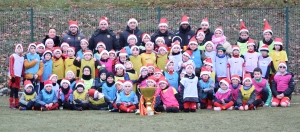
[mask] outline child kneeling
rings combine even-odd
[[[34,107],[33,106],[36,99],[35,99],[37,95],[33,88],[34,88],[33,83],[32,85],[31,81],[27,80],[25,81],[24,82],[24,92],[23,92],[21,97],[20,100],[19,106],[19,110],[29,110],[33,109],[34,111]]]
[[[134,113],[136,110],[138,102],[138,99],[136,95],[132,90],[133,85],[131,81],[125,81],[123,85],[124,89],[120,94],[117,94],[117,98],[116,103],[119,110],[119,112]]]
[[[54,110],[58,109],[59,105],[57,102],[58,101],[57,97],[57,93],[51,88],[53,87],[52,82],[51,80],[47,80],[44,84],[44,88],[38,95],[36,99],[36,101],[34,105],[35,110],[36,109],[40,109],[42,111]]]

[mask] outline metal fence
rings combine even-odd
[[[165,17],[169,22],[169,30],[173,32],[178,29],[182,14],[188,14],[192,29],[196,30],[205,16],[209,18],[210,27],[213,31],[217,26],[223,26],[224,33],[230,43],[235,43],[239,35],[239,19],[243,19],[250,32],[250,37],[258,41],[262,39],[263,23],[263,19],[266,19],[272,27],[274,33],[273,37],[282,37],[286,45],[284,46],[289,54],[289,68],[295,75],[296,82],[298,82],[299,65],[300,61],[299,55],[300,45],[298,46],[300,30],[299,26],[300,16],[300,8],[287,8],[263,8],[241,9],[208,9],[186,10],[177,9],[171,10],[161,10],[158,8],[153,10],[149,9],[143,10],[121,10],[115,9],[101,10],[97,9],[85,10],[78,9],[74,10],[32,10],[0,11],[0,56],[1,54],[0,63],[0,83],[5,81],[4,75],[7,73],[8,57],[13,51],[13,44],[20,43],[26,45],[31,41],[41,41],[47,33],[48,29],[51,27],[57,28],[57,36],[62,36],[67,32],[69,20],[77,20],[82,33],[89,38],[97,28],[100,17],[104,15],[108,17],[110,24],[110,28],[114,30],[117,34],[126,28],[126,23],[129,18],[133,17],[138,20],[140,29],[151,34],[155,32],[157,29],[158,22],[160,17]]]

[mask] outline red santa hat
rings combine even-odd
[[[115,85],[119,84],[123,86],[123,85],[125,81],[126,80],[122,80],[118,79],[115,84]]]
[[[75,89],[76,87],[76,90],[78,86],[82,86],[84,90],[85,88],[84,81],[83,80],[80,80],[76,81]]]
[[[109,52],[109,54],[114,54],[116,57],[116,51],[113,49],[112,48]]]
[[[164,44],[165,42],[165,41],[163,37],[157,37],[155,40],[156,43],[158,40],[162,40]]]
[[[169,85],[168,80],[165,79],[167,78],[163,78],[159,80],[158,84],[164,83],[168,85]]]
[[[168,22],[166,18],[162,18],[161,17],[160,22],[158,26],[158,27],[163,26],[169,27],[168,26]]]
[[[135,22],[137,25],[138,27],[138,21],[134,18],[130,18],[127,23],[128,27],[131,22]]]
[[[60,47],[54,47],[53,50],[53,54],[55,54],[57,52],[63,53],[62,52]]]
[[[130,80],[128,80],[124,82],[123,85],[123,89],[126,85],[130,85],[130,86],[132,90],[133,84]]]
[[[179,42],[174,42],[173,44],[172,42],[171,52],[171,54],[173,50],[176,46],[177,47],[180,49],[181,52],[181,47]]]
[[[140,76],[141,74],[143,69],[144,69],[148,70],[148,67],[146,66],[142,66],[139,71]]]
[[[147,66],[147,68],[153,67],[151,68],[155,69],[155,68],[153,63],[148,63]]]
[[[80,28],[78,26],[78,22],[76,21],[69,21],[69,25],[68,23],[69,27],[69,30],[71,26],[76,26],[74,27]]]
[[[117,71],[117,68],[120,67],[124,70],[125,70],[125,69],[124,65],[119,63],[120,64],[116,64],[115,67],[115,71]]]
[[[202,21],[200,25],[201,28],[203,24],[207,24],[209,28],[209,22],[207,17],[205,17]]]
[[[246,80],[250,80],[251,84],[252,83],[252,79],[250,74],[244,74],[243,85]]]
[[[108,18],[106,16],[102,16],[99,21],[99,27],[101,23],[106,23],[104,24],[108,25]]]
[[[182,54],[188,56],[190,59],[192,56],[192,51],[191,50],[187,50]]]
[[[63,42],[60,47],[63,48],[63,46],[65,46],[70,47],[68,43],[67,42]]]
[[[34,87],[30,80],[25,80],[24,83],[24,87],[25,91],[28,87],[32,87],[33,90]]]
[[[184,24],[188,24],[189,26],[189,23],[188,18],[189,20],[188,16],[184,14],[182,17],[180,25]]]
[[[101,46],[105,49],[106,49],[106,45],[101,41],[97,43],[95,50],[98,50],[98,47]]]
[[[15,45],[14,49],[16,53],[17,48],[20,47],[21,48],[21,52],[23,52],[23,45],[21,44],[15,44]]]
[[[145,38],[148,37],[150,40],[151,38],[151,36],[147,33],[143,33],[142,36],[142,40],[143,42]]]
[[[206,75],[210,76],[211,72],[211,70],[210,72],[207,68],[203,67],[201,69],[200,78],[201,76],[206,74]]]
[[[245,25],[242,19],[240,19],[240,32],[238,33],[245,32],[249,33],[248,29]]]
[[[174,63],[174,61],[172,60],[168,60],[167,59],[165,68],[166,70],[168,66],[171,62]]]
[[[69,46],[67,50],[72,50],[73,52],[77,51],[75,49],[75,47],[71,46],[70,48]]]
[[[163,45],[159,46],[158,52],[159,51],[162,49],[167,52],[168,52],[168,48],[169,49],[166,44],[161,44]]]
[[[50,74],[48,78],[48,80],[52,80],[53,77],[59,77],[55,74]]]
[[[247,42],[247,46],[253,45],[254,47],[255,45],[255,43],[253,39],[249,38],[249,40]]]
[[[188,44],[188,46],[192,44],[198,45],[197,41],[194,35],[190,40]]]
[[[284,66],[287,71],[287,65],[285,61],[280,61],[278,67],[277,66],[278,70],[280,66]]]
[[[82,40],[81,38],[80,43],[85,42],[88,46],[89,44],[89,43],[87,39],[85,38],[83,39]]]
[[[204,45],[205,48],[209,43],[213,48],[214,46],[214,45],[212,41],[207,41]]]
[[[162,74],[162,70],[158,68],[155,68],[154,73],[158,73]]]
[[[186,70],[188,67],[192,67],[190,68],[194,69],[194,65],[192,64],[187,64],[185,67]]]
[[[240,51],[240,47],[237,45],[232,45],[232,53],[235,49],[236,50]]]
[[[85,56],[86,55],[91,55],[93,58],[93,52],[90,50],[85,50],[83,55]]]
[[[70,70],[66,72],[66,78],[69,73],[73,75],[74,79],[75,77],[75,75],[73,71],[71,70]]]
[[[152,83],[156,84],[156,78],[152,75],[153,76],[149,76],[146,80],[146,82],[154,82]]]
[[[205,34],[203,30],[202,29],[197,31],[197,36],[200,36],[201,35],[205,37]]]
[[[30,43],[28,46],[28,52],[30,48],[32,46],[34,46],[36,49],[36,44],[34,43]]]
[[[109,57],[109,52],[106,50],[102,50],[100,54],[99,55],[100,59],[105,52]]]
[[[126,52],[125,48],[122,48],[120,51],[119,56],[127,56],[127,52]]]
[[[127,39],[127,42],[128,44],[130,39],[134,39],[136,42],[137,44],[138,41],[136,35],[132,34],[130,34]]]
[[[137,47],[138,51],[140,50],[138,46],[134,45],[135,46],[131,46],[130,50],[132,51],[135,47],[136,49]]]
[[[89,89],[88,92],[89,97],[96,98],[97,96],[97,91],[94,89]]]
[[[51,56],[52,58],[53,55],[51,50],[47,50],[43,53],[43,57],[45,57],[45,56],[48,52]]]
[[[269,52],[269,49],[267,44],[263,44],[259,50],[261,51],[265,51]]]
[[[53,87],[52,81],[50,80],[46,80],[44,83],[44,87],[45,89],[48,85],[49,86]]]
[[[220,31],[223,35],[223,31],[222,26],[220,26],[216,28],[214,32],[215,33],[217,32],[215,31]]]
[[[213,63],[211,58],[206,58],[203,62],[205,63],[203,64],[209,65],[213,67]]]
[[[70,81],[68,79],[64,78],[61,80],[60,86],[64,85],[63,84],[63,83],[67,83],[70,87]]]
[[[153,46],[155,44],[153,42],[149,41],[150,42],[146,42],[145,46],[149,44]]]
[[[231,83],[231,82],[228,78],[224,78],[220,81],[219,85],[221,85],[221,83],[224,83],[228,88],[229,86]]]
[[[231,80],[236,79],[240,82],[241,80],[240,81],[240,76],[236,74],[235,74],[231,76]]]
[[[45,45],[46,47],[48,43],[51,42],[54,44],[54,42],[52,38],[48,38],[47,40],[46,38]]]
[[[264,19],[264,29],[263,34],[267,33],[265,32],[270,32],[272,36],[273,34],[273,33],[271,29],[271,27],[266,19]]]
[[[274,41],[274,45],[277,44],[277,45],[281,45],[282,47],[283,43],[283,42],[281,38],[275,38]]]
[[[36,45],[37,50],[39,47],[43,47],[41,48],[45,49],[45,45],[41,42],[37,42]]]

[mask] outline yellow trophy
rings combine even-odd
[[[154,107],[151,107],[155,104],[152,104],[154,97],[155,99],[154,95],[156,90],[156,88],[152,87],[148,87],[144,88],[140,88],[139,90],[140,90],[142,95],[141,100],[143,96],[145,100],[147,114],[148,116],[153,115],[154,115],[154,109],[151,109]],[[145,104],[141,104],[139,105],[143,105]]]

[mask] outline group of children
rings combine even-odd
[[[89,42],[83,38],[80,43],[81,49],[75,55],[75,48],[64,42],[58,47],[53,47],[54,43],[52,39],[48,39],[43,43],[32,43],[28,45],[28,50],[23,57],[23,45],[15,44],[15,53],[10,56],[10,63],[9,67],[10,77],[9,85],[11,89],[9,103],[11,109],[30,110],[39,110],[43,111],[59,109],[80,110],[108,110],[112,112],[138,113],[145,114],[145,109],[144,99],[140,89],[147,88],[156,88],[153,100],[153,111],[158,112],[194,112],[198,109],[229,110],[235,109],[240,110],[254,110],[261,106],[280,106],[285,107],[289,106],[294,87],[293,74],[287,71],[287,57],[283,47],[282,39],[278,38],[272,39],[273,33],[266,20],[263,34],[264,38],[257,47],[253,39],[249,38],[249,31],[241,21],[240,37],[235,45],[226,44],[226,38],[221,27],[216,28],[212,41],[201,42],[205,36],[205,32],[201,29],[190,40],[186,48],[181,46],[181,37],[175,36],[172,40],[172,46],[168,47],[164,42],[164,38],[158,37],[154,42],[150,42],[150,35],[146,33],[142,34],[143,50],[136,45],[138,41],[135,35],[129,35],[127,41],[129,45],[117,52],[113,50],[107,51],[104,42],[99,42],[95,49],[88,49]],[[23,76],[24,90],[19,102],[18,93],[21,82]]]

